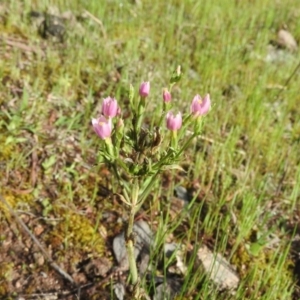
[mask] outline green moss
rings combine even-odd
[[[0,139],[0,145],[1,143],[0,152],[0,160],[6,160],[10,158],[12,154],[15,150],[15,147],[11,144],[6,144],[6,138],[3,136],[1,136]]]
[[[238,271],[242,276],[246,274],[248,268],[245,268],[245,266],[249,266],[250,262],[251,264],[252,259],[250,255],[244,246],[240,246],[233,256],[231,261],[236,267]]]
[[[0,296],[6,296],[9,290],[8,285],[6,282],[2,282],[0,288]],[[1,277],[1,282],[2,280],[4,281]]]
[[[9,287],[9,282],[12,281],[12,274],[14,266],[15,265],[11,262],[1,262],[0,265],[0,283],[1,281],[0,290],[0,296],[4,296],[8,293]]]
[[[259,286],[260,291],[267,291],[274,286],[281,285],[282,290],[287,287],[287,283],[290,285],[293,281],[293,274],[291,266],[292,262],[289,263],[285,262],[284,265],[279,267],[278,260],[280,259],[276,250],[270,249],[260,251],[258,255],[256,256],[251,255],[247,249],[243,246],[240,246],[239,248],[233,256],[231,262],[236,266],[239,273],[242,277],[245,277],[252,273],[251,280],[248,281],[248,285]]]
[[[2,192],[2,195],[6,201],[10,206],[12,209],[25,203],[28,204],[32,204],[33,198],[34,197],[30,194],[19,194],[12,192],[14,191],[4,189]],[[7,206],[1,201],[0,202],[0,213],[3,213],[7,219],[10,219],[11,218],[11,214]]]
[[[94,226],[88,218],[74,213],[65,212],[64,220],[56,226],[54,231],[49,235],[49,241],[53,247],[61,245],[62,242],[66,249],[71,248],[74,250],[78,250],[90,252],[95,252],[99,254],[103,254],[104,252],[105,242],[102,236],[95,230]]]

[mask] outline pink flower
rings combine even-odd
[[[208,93],[203,99],[202,99],[200,95],[197,94],[194,98],[191,105],[190,109],[192,114],[196,116],[200,116],[206,114],[209,110],[211,106],[210,97]]]
[[[92,118],[92,124],[95,131],[98,136],[102,139],[110,138],[112,130],[112,123],[110,119],[107,119],[103,116],[101,116],[97,119]]]
[[[118,103],[117,105],[117,100],[113,98],[109,97],[103,100],[102,107],[102,113],[105,117],[109,118],[113,118],[114,117],[118,114],[119,110]]]
[[[139,93],[141,97],[145,98],[149,95],[150,89],[150,82],[143,82],[140,86]]]
[[[170,111],[171,112],[168,112],[166,116],[166,120],[167,128],[172,131],[175,131],[181,128],[182,124],[182,116],[180,112],[175,115]]]
[[[171,98],[171,93],[169,92],[167,88],[166,87],[163,91],[163,99],[165,103],[169,103],[170,102],[172,97]]]

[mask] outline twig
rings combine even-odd
[[[0,195],[0,199],[3,204],[8,208],[11,214],[21,226],[23,229],[31,238],[38,247],[51,266],[53,268],[66,279],[71,283],[75,285],[77,285],[71,276],[67,273],[55,263],[47,252],[43,247],[36,237],[35,237],[26,225],[19,217],[15,211],[13,210],[9,204],[1,194]]]
[[[105,278],[99,281],[97,281],[89,282],[78,287],[66,293],[64,292],[59,294],[60,298],[65,297],[76,294],[80,294],[81,291],[86,290],[96,284],[99,286],[106,284],[109,281],[115,276],[118,274],[122,273],[122,272],[121,268],[117,267],[113,268],[112,268]]]
[[[36,54],[40,54],[43,56],[46,54],[39,48],[33,46],[29,46],[24,43],[19,41],[12,38],[2,37],[4,36],[0,37],[0,40],[4,41],[7,45],[12,47],[16,47],[22,50],[22,51],[29,52],[33,52]]]
[[[196,137],[207,142],[211,144],[220,145],[218,146],[223,146],[224,144],[213,139],[207,137],[203,135],[199,135]],[[234,151],[244,156],[246,155],[246,152],[243,150],[238,149]],[[186,131],[187,135],[192,135],[193,133],[192,131],[188,130]]]
[[[286,88],[292,79],[300,68],[300,61],[297,66],[295,68],[291,75],[290,75],[286,81],[283,86]],[[279,97],[282,93],[284,89],[281,89],[278,93],[276,98],[278,99]]]
[[[107,37],[106,33],[105,28],[101,20],[97,18],[88,11],[86,10],[83,11],[94,21],[98,24],[99,24],[104,38],[106,39]]]

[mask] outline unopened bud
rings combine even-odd
[[[181,68],[180,64],[175,71],[173,73],[171,77],[170,82],[172,84],[179,82],[182,76]]]
[[[165,103],[169,103],[171,100],[172,99],[171,94],[166,87],[163,91],[163,99]]]

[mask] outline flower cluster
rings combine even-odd
[[[106,140],[104,139],[110,138],[112,131],[112,120],[110,120],[120,114],[120,109],[117,103],[117,100],[113,98],[109,97],[103,100],[102,107],[102,115],[96,119],[94,117],[92,120],[92,124],[94,129],[96,133],[100,138]]]
[[[116,117],[121,115],[121,110],[115,98],[109,97],[103,100],[102,107],[102,115],[96,119],[92,118],[92,124],[94,129],[96,133],[100,138],[104,140],[110,138],[112,133],[113,126],[112,122],[112,118]],[[199,117],[206,114],[210,110],[211,104],[210,97],[208,93],[203,99],[197,94],[193,99],[190,108],[190,112],[192,116]],[[182,115],[179,111],[176,115],[172,111],[166,112],[166,127],[171,131],[176,131],[180,129],[182,125]],[[141,98],[145,98],[149,96],[150,90],[150,82],[143,82],[140,86],[139,90],[139,94]],[[163,99],[164,103],[170,103],[172,98],[169,90],[165,88],[163,91]]]

